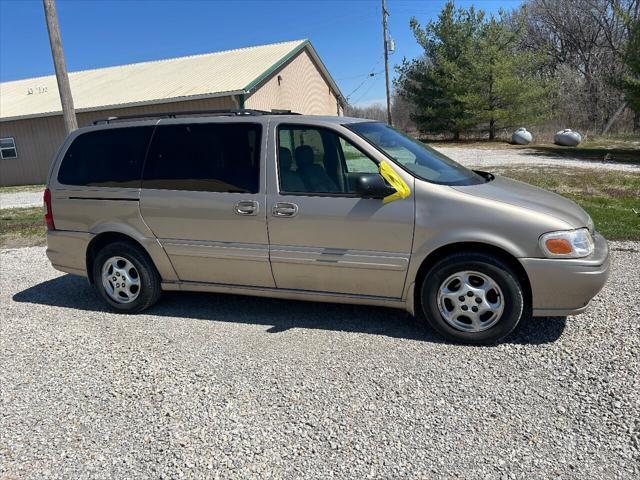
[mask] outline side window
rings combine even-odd
[[[313,194],[355,194],[354,184],[357,173],[378,173],[378,165],[349,142],[330,129],[291,125],[278,127],[278,166],[280,191],[288,193]]]
[[[139,187],[143,162],[153,127],[144,127],[114,128],[84,133],[78,136],[67,150],[61,164],[58,174],[58,182],[68,185],[110,187]]]
[[[4,138],[0,138],[0,159],[13,159],[17,158],[17,151],[14,138],[12,137],[8,137]]]
[[[340,142],[346,165],[346,169],[348,173],[378,173],[379,171],[378,165],[356,147],[349,143],[344,139],[340,137]]]
[[[259,189],[260,165],[260,147],[261,129],[260,125],[244,123],[234,124],[201,123],[161,126],[157,127],[145,166],[143,177],[143,188],[234,193],[257,193]]]

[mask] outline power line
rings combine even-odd
[[[361,94],[357,99],[352,102],[352,104],[356,104],[362,100],[371,90],[375,84],[375,82],[372,82]]]
[[[355,78],[366,76],[366,78],[353,90],[347,95],[346,94],[345,98],[349,102],[349,98],[357,91],[370,79],[382,73],[382,71],[376,72],[375,70],[383,59],[385,57],[381,56],[369,71],[369,73],[361,75]]]
[[[369,80],[379,74],[375,73],[371,72],[373,73],[368,74],[367,78],[361,82],[358,86],[345,97],[348,102],[350,98],[353,94],[354,94]]]
[[[363,74],[355,75],[346,77],[336,78],[335,80],[337,81],[360,78],[374,76],[372,75],[377,75],[383,73],[383,71],[380,71],[376,72],[371,72]]]

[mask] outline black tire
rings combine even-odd
[[[118,241],[107,245],[98,252],[93,263],[93,283],[100,296],[116,311],[123,313],[138,313],[148,308],[159,300],[161,293],[161,283],[159,275],[152,261],[144,250],[138,245],[132,242]],[[103,284],[102,275],[102,269],[105,262],[113,257],[121,257],[129,261],[135,268],[139,277],[139,290],[136,298],[128,303],[120,303],[111,298]]]
[[[496,257],[482,253],[462,253],[449,256],[437,262],[429,271],[425,277],[420,289],[422,313],[431,327],[444,338],[456,342],[471,344],[492,344],[505,337],[515,329],[527,311],[522,287],[515,272],[505,263]],[[472,332],[459,329],[447,322],[441,313],[438,301],[438,294],[440,287],[450,276],[463,271],[474,271],[485,275],[495,282],[499,286],[503,296],[504,305],[502,313],[496,323],[485,330]]]

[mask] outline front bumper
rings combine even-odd
[[[600,235],[596,233],[594,237],[595,250],[593,254],[588,257],[577,259],[521,258],[520,261],[526,271],[531,285],[533,316],[561,316],[578,314],[586,309],[591,299],[602,289],[609,275],[609,250],[606,240]]]

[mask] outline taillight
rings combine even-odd
[[[55,230],[55,226],[53,216],[51,200],[51,191],[47,188],[44,192],[44,205],[45,213],[44,218],[47,230]]]

